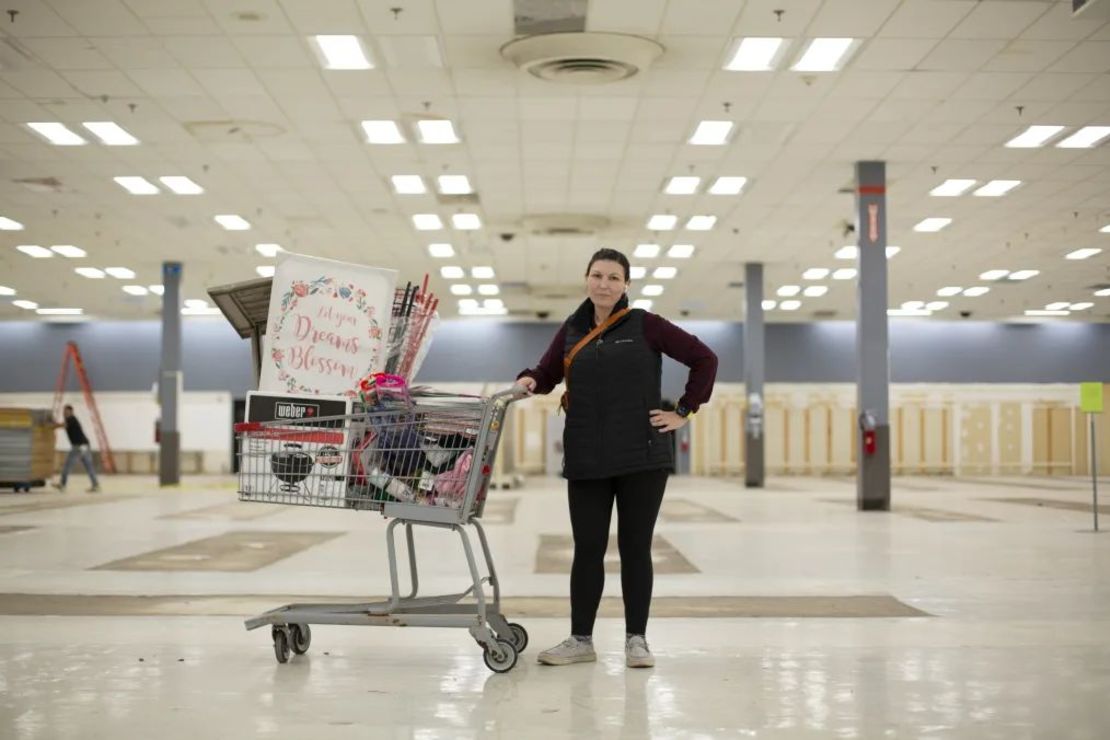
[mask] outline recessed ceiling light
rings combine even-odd
[[[657,257],[660,250],[660,245],[656,244],[643,243],[641,244],[637,244],[633,253],[633,256],[637,258],[644,258],[648,259]]]
[[[722,145],[726,144],[734,126],[733,121],[711,120],[703,120],[698,125],[694,133],[687,142],[692,145]]]
[[[932,189],[929,194],[932,196],[943,197],[956,197],[962,195],[974,185],[977,181],[973,179],[947,179],[940,185]]]
[[[374,67],[359,37],[352,35],[314,35],[311,39],[320,56],[324,68],[332,70],[366,70]]]
[[[691,257],[695,250],[694,245],[688,244],[674,244],[667,250],[666,257],[674,259],[687,259]]]
[[[766,299],[761,301],[761,308],[766,311],[775,309],[778,303],[774,300]]]
[[[1100,248],[1081,248],[1068,253],[1065,258],[1069,260],[1084,260],[1098,254],[1102,251]]]
[[[888,309],[886,314],[890,317],[924,317],[931,316],[932,312],[924,308],[901,308],[897,309]]]
[[[785,311],[792,311],[797,310],[802,306],[801,301],[797,300],[783,300],[779,305],[779,309]]]
[[[945,301],[932,301],[925,304],[925,309],[931,311],[939,311],[944,309],[949,306],[949,302]]]
[[[670,178],[663,191],[668,194],[679,195],[695,194],[701,181],[701,177],[687,176],[675,176]]]
[[[136,195],[151,195],[161,193],[160,189],[152,183],[140,176],[118,176],[113,178],[114,181],[130,193]]]
[[[460,140],[451,121],[446,119],[425,119],[417,122],[418,137],[423,144],[457,144]]]
[[[1110,233],[1110,224],[1107,225],[1099,229],[1100,234],[1101,233]]]
[[[16,294],[15,290],[9,287],[0,285],[0,296],[11,296]]]
[[[1028,316],[1051,317],[1061,317],[1070,315],[1070,312],[1066,310],[1047,310],[1027,309],[1024,313]]]
[[[947,226],[952,222],[952,218],[938,217],[930,217],[923,220],[913,227],[914,231],[923,232],[938,232]]]
[[[1091,148],[1097,145],[1110,134],[1110,126],[1086,126],[1057,143],[1055,146],[1061,148]]]
[[[55,245],[51,247],[52,251],[64,257],[72,259],[79,259],[87,256],[86,251],[73,245]]]
[[[858,257],[859,251],[857,246],[843,246],[834,253],[835,258],[839,259],[850,260],[857,259]]]
[[[275,273],[275,266],[269,265],[264,265],[256,267],[256,271],[258,275],[264,278],[272,278]]]
[[[489,266],[477,266],[472,268],[471,269],[471,277],[477,279],[495,279],[495,273],[493,267]]]
[[[677,268],[670,266],[662,266],[655,269],[652,274],[652,279],[673,279],[677,273]]]
[[[268,258],[272,258],[276,257],[278,253],[285,251],[279,244],[273,243],[260,243],[255,245],[255,249],[260,255]]]
[[[747,181],[747,177],[735,176],[723,176],[717,178],[708,191],[711,195],[737,195],[742,191]]]
[[[36,313],[40,315],[57,315],[61,316],[68,315],[80,315],[83,313],[83,309],[79,308],[36,308]]]
[[[443,222],[437,214],[416,214],[412,216],[413,226],[418,230],[427,231],[443,229]]]
[[[824,295],[828,292],[828,287],[824,285],[813,285],[809,286],[806,286],[803,291],[803,295],[810,297],[820,297]]]
[[[966,289],[963,291],[963,295],[969,297],[978,297],[984,295],[989,292],[990,288],[983,286],[975,286]]]
[[[483,300],[482,304],[484,309],[491,311],[497,311],[505,309],[503,300],[496,298],[488,298]]]
[[[186,299],[183,301],[183,305],[188,308],[204,308],[208,306],[208,302],[203,299]]]
[[[650,310],[653,305],[653,301],[649,299],[638,299],[632,302],[632,308],[635,308],[643,310]]]
[[[233,214],[222,214],[214,217],[214,220],[225,229],[234,231],[243,230],[250,230],[251,224],[239,215]]]
[[[953,286],[949,286],[939,289],[936,294],[939,296],[948,297],[959,295],[963,291],[963,287]]]
[[[1045,305],[1045,310],[1053,311],[1064,310],[1068,308],[1071,302],[1065,301],[1061,302],[1056,302],[1050,303]]]
[[[830,270],[826,268],[808,268],[802,275],[803,279],[810,280],[819,280],[824,279],[829,275]]]
[[[660,296],[664,291],[664,286],[655,284],[644,285],[641,291],[644,296]]]
[[[32,301],[26,300],[16,300],[12,301],[12,305],[20,308],[26,310],[32,310],[38,308],[38,304]]]
[[[1028,270],[1020,270],[1010,273],[1009,278],[1011,280],[1021,281],[1029,279],[1039,274],[1038,270],[1026,269]]]
[[[457,230],[476,230],[481,228],[482,224],[478,215],[473,213],[458,213],[451,216],[453,227]]]
[[[473,189],[467,176],[463,175],[440,175],[437,179],[439,190],[441,194],[452,195],[461,195],[473,193]]]
[[[913,300],[901,303],[901,308],[907,310],[919,310],[925,308],[925,302],[918,300]]]
[[[1105,297],[1110,296],[1110,288],[1104,288],[1094,292],[1094,295],[1098,297]]]
[[[135,273],[130,269],[123,267],[109,267],[104,269],[104,272],[111,276],[118,279],[135,279]]]
[[[994,281],[1002,279],[1006,277],[1010,274],[1008,270],[1000,269],[993,269],[984,272],[979,275],[980,280]]]
[[[162,176],[158,178],[164,185],[176,194],[181,195],[190,195],[201,194],[205,191],[203,188],[186,176]]]
[[[58,146],[77,146],[87,144],[86,140],[61,123],[53,122],[31,122],[26,124],[30,128],[51,143]]]
[[[101,279],[105,277],[105,273],[99,269],[91,267],[80,267],[75,269],[76,273],[84,277],[92,279]]]
[[[1060,132],[1064,130],[1065,126],[1055,125],[1033,125],[1028,127],[1025,131],[1005,143],[1005,147],[1016,148],[1035,148],[1043,146]]]
[[[148,294],[148,288],[138,285],[126,285],[122,286],[122,290],[126,293],[137,296],[144,296]]]
[[[834,271],[831,276],[833,280],[848,280],[853,279],[857,276],[857,272],[856,268],[839,268]]]
[[[670,230],[674,229],[677,222],[677,216],[669,214],[655,214],[648,220],[646,228],[653,231],[657,231]]]
[[[642,266],[632,266],[630,272],[630,280],[636,280],[643,279],[646,274],[646,268]]]
[[[839,70],[847,60],[849,53],[857,44],[856,40],[851,38],[815,38],[808,45],[797,62],[791,67],[794,71],[807,72],[830,72]]]
[[[717,216],[707,215],[695,215],[690,218],[685,225],[685,229],[699,231],[707,231],[713,228],[717,220]]]
[[[452,280],[465,278],[465,272],[461,266],[442,266],[440,269],[441,276],[442,278]]]
[[[363,120],[361,124],[369,144],[390,145],[404,143],[405,139],[395,121],[389,120]]]
[[[156,284],[154,285],[149,285],[148,288],[151,293],[155,295],[162,296],[164,293],[164,286],[160,284]]]
[[[801,290],[801,286],[795,285],[783,285],[776,290],[777,295],[788,297],[797,295]]]
[[[417,175],[392,175],[391,180],[394,190],[398,194],[423,194],[428,191],[421,176]]]
[[[24,228],[23,224],[7,217],[0,216],[0,230],[13,231],[23,230]]]
[[[1094,304],[1091,302],[1078,302],[1070,305],[1068,310],[1075,311],[1079,311],[1086,310],[1092,308]]]
[[[730,61],[723,68],[730,71],[769,71],[773,70],[782,49],[785,39],[778,37],[747,37],[740,40]]]
[[[83,122],[82,125],[100,139],[103,144],[111,146],[130,146],[140,144],[139,140],[114,122],[108,121],[94,121],[92,122]]]
[[[885,249],[885,255],[888,260],[898,254],[902,249],[898,246],[887,246]]]
[[[33,258],[49,258],[54,256],[54,253],[50,250],[37,245],[18,245],[16,249]]]
[[[450,288],[452,295],[467,296],[472,295],[473,291],[472,287],[467,284],[452,284]]]
[[[480,304],[479,304],[478,300],[471,298],[466,298],[458,300],[458,305],[461,310],[465,309],[470,310],[478,309]]]
[[[436,258],[449,258],[455,256],[455,251],[452,245],[447,243],[433,243],[428,246],[428,250],[431,257]]]
[[[1006,194],[1021,184],[1022,180],[992,180],[974,191],[973,195],[979,197],[999,197]]]
[[[498,285],[494,284],[480,284],[478,287],[478,293],[487,296],[494,296],[499,295],[500,289]]]
[[[218,307],[204,305],[206,306],[190,307],[182,308],[181,313],[182,315],[193,316],[212,316],[219,315],[221,312]]]

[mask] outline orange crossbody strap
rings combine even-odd
[[[595,338],[622,317],[629,312],[630,308],[625,308],[613,314],[604,322],[591,331],[574,346],[564,359],[564,383],[568,389],[563,395],[561,401],[561,405],[565,411],[569,403],[568,397],[569,391],[569,372],[573,361],[578,352],[581,350]]]

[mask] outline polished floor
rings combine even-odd
[[[656,533],[656,596],[648,638],[659,662],[654,670],[625,669],[617,561],[613,557],[596,638],[600,662],[555,668],[535,664],[535,653],[565,636],[569,527],[559,480],[531,479],[520,489],[495,491],[484,516],[510,616],[526,625],[532,641],[511,673],[491,674],[465,629],[315,626],[310,652],[279,666],[266,630],[245,631],[243,619],[280,604],[306,599],[345,601],[388,592],[383,520],[377,514],[237,503],[230,479],[189,479],[182,488],[158,491],[149,478],[106,480],[103,493],[0,493],[0,738],[519,738],[821,738],[1106,738],[1110,732],[1110,532],[1093,534],[1089,484],[1079,479],[896,479],[892,513],[858,513],[852,480],[776,478],[761,492],[721,479],[672,479]],[[456,535],[430,530],[417,533],[422,593],[449,593],[466,586]]]

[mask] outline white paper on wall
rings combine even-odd
[[[353,396],[358,382],[370,373],[382,371],[385,359],[384,339],[388,336],[397,271],[364,266],[290,253],[276,268],[271,294],[266,338],[259,389],[272,392]]]

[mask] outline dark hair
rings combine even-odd
[[[69,404],[67,404],[63,407],[63,411],[66,410],[72,410],[73,408],[73,406]]]
[[[624,254],[617,250],[609,248],[602,248],[594,253],[589,262],[586,273],[587,277],[594,263],[598,261],[613,261],[618,263],[622,266],[624,273],[624,278],[626,283],[630,281],[630,264],[628,259]]]

